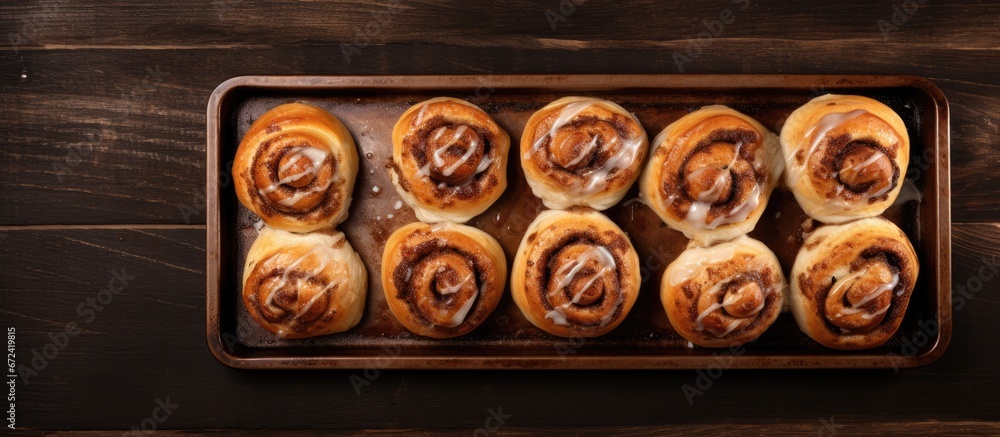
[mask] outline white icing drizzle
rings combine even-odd
[[[456,284],[448,285],[444,287],[439,290],[439,294],[446,295],[455,293],[460,290],[463,286],[473,279],[474,275],[471,272]]]
[[[426,104],[422,105],[420,110],[415,120],[415,125],[419,125],[422,123],[425,113],[429,106],[429,103],[424,103]]]
[[[727,172],[719,172],[710,189],[698,194],[698,198],[694,199],[684,219],[692,225],[702,229],[715,229],[722,225],[743,222],[759,206],[762,192],[759,184],[755,182],[751,191],[745,200],[730,210],[728,215],[721,215],[710,222],[706,222],[713,203],[721,196]],[[732,169],[740,155],[744,142],[736,142],[733,157],[727,167]],[[679,195],[675,192],[665,199],[665,208],[669,207]],[[708,170],[707,166],[694,170],[690,176],[693,178],[702,172]]]
[[[868,303],[877,298],[885,292],[893,290],[899,284],[899,274],[893,273],[892,278],[889,283],[883,284],[865,296],[858,302],[847,308],[843,308],[838,311],[837,316],[840,317],[854,315],[863,311],[861,308]],[[850,283],[854,278],[864,275],[868,270],[864,269],[851,273],[844,277],[838,279],[828,294],[834,296],[840,296],[847,291],[842,289],[845,285]],[[862,315],[862,318],[869,320],[888,311],[889,305],[873,313],[866,313]]]
[[[572,194],[586,196],[599,192],[605,188],[610,173],[616,170],[630,167],[638,155],[642,141],[642,135],[632,139],[627,139],[614,155],[608,158],[602,167],[587,171],[580,175],[586,182],[582,184],[576,183],[568,189]],[[551,126],[548,132],[537,139],[529,150],[523,154],[523,159],[528,159],[542,147],[547,139],[555,139],[556,132],[568,124],[579,114],[600,101],[593,99],[587,99],[570,103],[562,107],[556,119]],[[593,137],[586,147],[586,153],[582,153],[570,163],[570,165],[578,163],[596,146],[597,137]]]
[[[433,154],[433,159],[435,167],[443,167],[446,163],[441,155],[449,148],[458,142],[462,135],[468,128],[466,125],[460,125],[455,132],[445,145],[437,149]],[[465,152],[461,158],[453,164],[442,171],[442,175],[446,176],[450,176],[460,167],[468,161],[474,153],[478,146],[478,139],[474,139],[468,144]],[[441,127],[436,130],[433,138],[436,142],[441,137],[446,129],[446,127]]]
[[[306,170],[300,173],[293,174],[285,177],[267,187],[258,190],[261,195],[266,195],[275,191],[282,185],[296,181],[306,175],[311,174],[315,175],[319,170],[323,162],[329,154],[328,151],[313,147],[295,147],[290,151],[291,157],[287,162],[279,167],[278,174],[283,173],[296,164],[299,160],[304,158],[310,160],[311,166]]]
[[[594,136],[584,147],[584,149],[575,158],[567,164],[571,166],[578,164],[585,157],[591,153],[591,152],[597,144],[598,137]]]
[[[458,312],[455,313],[452,318],[446,326],[449,327],[455,327],[460,325],[463,323],[477,298],[478,294],[485,294],[485,290],[486,284],[484,283],[480,289],[479,293],[471,295],[465,302]]]
[[[290,175],[264,188],[258,190],[259,195],[266,196],[276,191],[283,185],[297,180],[306,175],[311,173],[314,175],[319,171],[320,167],[330,153],[326,150],[313,147],[298,147],[291,149],[293,154],[291,159],[279,168],[278,173],[285,171],[300,159],[305,158],[309,159],[312,165],[310,169],[300,173]],[[307,190],[296,189],[291,196],[278,200],[277,203],[283,206],[292,207],[303,198],[314,193],[323,191],[329,188],[331,184],[339,178],[339,169],[331,178],[324,183]]]
[[[286,266],[280,280],[276,286],[272,288],[265,300],[266,305],[271,306],[276,293],[287,285],[290,273],[294,271],[296,267],[313,254],[319,252],[326,254],[322,259],[317,268],[307,274],[308,277],[315,277],[327,267],[329,261],[332,257],[329,254],[329,248],[322,246],[314,246],[290,264]],[[327,285],[321,293],[329,289],[332,283]],[[295,282],[298,289],[300,279]],[[343,238],[341,235],[333,244]]]
[[[692,247],[684,251],[680,257],[670,266],[669,281],[672,286],[677,286],[689,279],[706,267],[732,259],[735,255],[735,251],[733,247],[728,245],[708,248]]]
[[[579,290],[572,298],[570,302],[558,306],[546,313],[545,319],[551,319],[554,324],[562,326],[569,325],[565,311],[570,306],[578,303],[587,289],[604,274],[617,268],[614,258],[610,251],[603,246],[595,246],[586,248],[574,262],[562,266],[556,271],[556,276],[560,276],[569,271],[556,285],[556,287],[549,295],[555,295],[573,282],[578,272],[591,260],[596,260],[600,268]],[[615,313],[611,312],[601,317],[601,326],[606,325]]]
[[[763,258],[755,257],[747,261],[746,267],[742,269],[737,273],[717,282],[708,290],[703,294],[711,297],[715,300],[714,296],[720,292],[725,284],[729,283],[741,275],[747,272],[760,270],[766,262]],[[696,319],[696,330],[705,331],[703,320],[713,312],[733,303],[740,298],[734,294],[724,298],[722,302],[715,302],[700,313]],[[726,330],[721,333],[712,332],[717,338],[721,338],[727,335],[737,328],[746,319],[736,318],[728,324]],[[764,298],[758,306],[754,309],[753,313],[755,314],[762,310],[766,303],[766,298],[771,292],[773,287],[768,286],[762,291]]]
[[[555,289],[549,294],[556,294],[564,288],[572,283],[576,275],[589,261],[596,260],[600,268],[599,272],[573,297],[572,303],[577,303],[582,296],[582,293],[598,278],[605,273],[616,268],[616,264],[613,256],[609,250],[603,246],[591,246],[583,251],[574,262],[569,263],[562,266],[556,271],[555,276],[562,276],[569,269],[569,273],[558,282]]]
[[[564,326],[569,325],[566,315],[563,308],[566,305],[561,305],[546,313],[545,319],[551,319],[555,325]]]
[[[858,116],[868,112],[863,109],[859,109],[844,113],[831,113],[826,115],[814,126],[805,133],[803,141],[809,140],[809,146],[802,164],[796,163],[795,153],[789,155],[786,160],[786,165],[788,172],[787,180],[789,184],[793,184],[802,179],[807,169],[812,156],[817,150],[829,131]],[[824,211],[832,208],[849,210],[861,205],[867,204],[867,199],[882,196],[893,188],[892,184],[888,184],[877,192],[855,201],[847,201],[838,195],[843,191],[843,187],[838,184],[835,194],[839,196],[827,200],[827,205]],[[882,157],[887,157],[883,152],[878,151],[863,162],[830,174],[826,177],[833,179],[838,176],[841,171],[859,169],[869,166]]]
[[[802,140],[811,139],[802,164],[797,164],[795,159],[796,153],[789,154],[787,158],[786,167],[788,171],[788,179],[789,183],[793,183],[797,180],[801,179],[803,174],[808,166],[812,156],[817,150],[829,131],[858,116],[867,112],[863,108],[845,113],[830,113],[826,115],[814,126],[809,129],[804,136]]]
[[[334,179],[329,179],[324,184],[318,185],[312,189],[308,190],[296,190],[292,196],[280,200],[276,203],[288,207],[292,207],[305,196],[318,192],[326,190],[332,183]]]

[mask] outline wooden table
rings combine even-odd
[[[17,364],[30,364],[36,350],[46,367],[16,387],[16,425],[31,430],[127,429],[155,424],[159,429],[270,428],[462,428],[451,434],[528,433],[546,427],[573,427],[572,433],[640,432],[635,426],[658,426],[645,434],[764,432],[754,426],[780,424],[779,431],[826,435],[900,431],[1000,432],[1000,400],[999,276],[990,270],[1000,253],[1000,72],[1000,5],[982,1],[953,5],[933,0],[819,3],[718,1],[684,5],[655,1],[546,0],[541,2],[367,1],[258,2],[237,0],[150,2],[122,0],[95,2],[14,0],[0,4],[0,223],[0,314],[4,327],[16,328]],[[361,371],[258,372],[233,370],[216,362],[205,345],[205,108],[210,91],[227,78],[246,74],[673,73],[866,73],[923,75],[943,89],[951,104],[955,327],[950,349],[932,366],[904,371],[727,371],[690,404],[681,389],[700,378],[697,371],[382,371],[358,391],[350,378]]]

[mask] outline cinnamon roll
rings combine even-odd
[[[264,227],[248,252],[243,273],[243,301],[251,317],[264,328],[282,338],[294,339],[325,335],[345,331],[358,324],[364,309],[367,287],[367,273],[364,265],[343,234],[336,231],[322,231],[305,234],[300,234]]]
[[[279,105],[267,112],[254,122],[240,144],[233,165],[235,189],[241,203],[263,219],[268,226],[294,232],[305,232],[333,227],[347,218],[358,167],[358,157],[354,140],[345,126],[336,118],[320,108],[298,103]]]
[[[777,137],[757,121],[725,106],[714,105],[702,108],[683,117],[666,127],[653,141],[653,151],[640,179],[640,193],[645,202],[671,227],[704,244],[727,240],[752,231],[763,212],[783,168]]]
[[[392,313],[407,329],[416,334],[437,338],[455,337],[468,333],[482,323],[496,307],[503,293],[506,282],[507,264],[502,248],[494,238],[475,228],[459,224],[445,222],[436,224],[412,223],[397,230],[389,237],[384,250],[382,265],[382,281],[387,302]]]
[[[622,322],[636,301],[641,281],[638,256],[628,237],[619,227],[601,213],[586,208],[575,208],[568,210],[549,210],[541,213],[529,226],[517,252],[511,273],[511,290],[514,301],[522,313],[532,324],[553,335],[565,337],[596,337],[611,331]]]
[[[909,158],[909,138],[903,121],[891,108],[873,99],[857,96],[831,94],[815,98],[792,113],[783,126],[780,139],[787,167],[786,182],[802,209],[813,218],[826,223],[842,223],[854,219],[878,215],[892,205],[901,189]]]
[[[506,170],[510,140],[508,134],[498,126],[494,120],[477,106],[459,99],[440,97],[419,103],[408,109],[397,122],[392,132],[393,158],[389,168],[389,174],[398,193],[413,208],[418,219],[425,222],[451,221],[463,223],[486,210],[497,200],[507,187]]]
[[[791,274],[790,308],[800,328],[810,337],[828,347],[845,350],[871,348],[881,345],[895,333],[901,323],[917,278],[919,265],[914,249],[904,233],[892,223],[880,217],[862,219],[845,224],[823,226],[808,236],[794,263]]]
[[[520,149],[522,169],[534,195],[540,198],[548,208],[563,209],[573,206],[586,206],[599,210],[607,209],[620,201],[637,178],[648,147],[647,134],[636,118],[617,104],[599,99],[583,97],[565,97],[549,104],[530,117],[523,132]]]
[[[783,295],[786,283],[781,267],[775,255],[763,243],[742,235],[734,240],[705,248],[692,244],[674,261],[668,266],[662,278],[660,296],[670,323],[680,335],[692,343],[705,347],[728,347],[744,344],[757,338],[774,322],[781,311],[784,300]]]

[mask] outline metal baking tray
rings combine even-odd
[[[224,364],[238,368],[265,369],[294,368],[553,369],[766,368],[901,368],[925,365],[937,359],[947,347],[952,329],[950,291],[949,109],[943,93],[927,79],[908,76],[781,75],[456,75],[444,76],[245,76],[224,81],[210,96],[207,113],[207,338],[211,353]],[[630,234],[641,260],[644,282],[637,302],[625,321],[610,334],[592,339],[552,337],[526,322],[507,291],[493,315],[469,335],[445,340],[418,337],[405,330],[389,313],[379,279],[384,241],[395,228],[416,220],[410,208],[394,209],[398,199],[385,168],[391,156],[391,128],[404,110],[417,102],[440,95],[466,99],[488,112],[512,138],[507,192],[494,206],[468,223],[498,237],[510,263],[527,226],[543,208],[527,186],[515,151],[528,116],[550,102],[566,95],[589,95],[614,101],[636,115],[652,138],[671,122],[702,105],[723,104],[749,115],[777,133],[792,110],[816,96],[828,93],[862,94],[886,103],[902,116],[911,137],[912,153],[907,177],[922,197],[892,207],[883,215],[896,223],[908,234],[920,258],[920,275],[905,318],[897,334],[882,347],[860,351],[837,351],[818,345],[799,330],[790,314],[785,312],[761,338],[743,347],[719,350],[693,347],[671,329],[659,300],[658,280],[666,266],[683,250],[688,240],[668,227],[648,208],[637,201],[637,186],[617,205],[604,212]],[[339,226],[366,264],[369,278],[367,305],[361,324],[345,333],[302,340],[279,340],[252,321],[241,302],[242,264],[256,235],[255,216],[238,203],[231,181],[231,163],[240,140],[257,117],[276,105],[297,101],[323,107],[341,120],[351,131],[359,147],[360,167],[349,219]],[[806,217],[785,188],[777,188],[752,236],[764,242],[776,252],[787,275],[802,239],[799,227]]]

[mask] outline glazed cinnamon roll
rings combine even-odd
[[[787,167],[786,182],[799,204],[808,215],[824,223],[842,223],[854,219],[879,215],[893,203],[901,189],[909,158],[909,138],[903,121],[890,107],[867,97],[844,95],[826,95],[815,98],[793,112],[783,126],[780,139]]]
[[[446,222],[436,224],[412,223],[397,230],[389,237],[384,250],[382,265],[382,281],[386,299],[394,316],[411,332],[428,337],[447,338],[466,334],[481,324],[495,309],[503,293],[506,282],[507,266],[502,248],[494,238],[475,228],[459,224]]]
[[[418,219],[425,222],[451,221],[463,223],[486,210],[497,200],[506,188],[506,166],[510,142],[508,134],[498,126],[492,118],[475,105],[459,99],[440,97],[416,104],[403,114],[393,129],[393,158],[389,168],[389,174],[398,193],[413,208]]]
[[[647,134],[636,118],[617,104],[599,99],[583,97],[566,97],[551,103],[532,115],[525,126],[520,147],[522,169],[534,195],[542,199],[546,206],[553,209],[563,209],[573,206],[586,206],[602,211],[619,202],[637,178],[648,147]]]
[[[307,232],[331,227],[344,221],[347,217],[358,167],[358,158],[355,143],[350,133],[338,119],[320,108],[292,102],[273,108],[254,122],[238,148],[232,169],[237,196],[242,204],[262,218],[267,225],[279,229],[297,232]]]
[[[800,328],[813,339],[826,346],[837,349],[863,349],[879,346],[889,339],[900,326],[918,275],[919,263],[914,250],[905,234],[891,222],[880,217],[863,219],[840,225],[829,225],[821,227],[808,236],[792,267],[791,278],[790,308]]]
[[[752,231],[763,212],[783,168],[777,137],[754,119],[724,106],[715,105],[702,108],[683,117],[666,127],[653,141],[653,151],[640,179],[640,193],[645,202],[671,227],[704,244],[727,240]]]
[[[636,301],[641,281],[638,256],[629,239],[619,227],[601,213],[585,208],[574,208],[570,210],[549,210],[540,214],[528,228],[515,257],[511,277],[511,290],[514,301],[524,315],[532,324],[553,335],[564,337],[596,337],[611,331],[622,322]]]
[[[367,287],[367,272],[360,258],[341,232],[333,231],[322,231],[305,234],[297,234],[264,227],[250,249],[244,266],[242,295],[245,306],[252,318],[265,329],[283,338],[293,339],[325,335],[345,331],[358,324],[364,309]]]
[[[774,322],[781,311],[784,300],[783,295],[786,283],[781,267],[776,257],[763,243],[742,235],[734,240],[705,248],[692,244],[665,270],[661,283],[661,300],[671,324],[680,335],[694,344],[705,347],[728,347],[744,344],[757,338]]]

